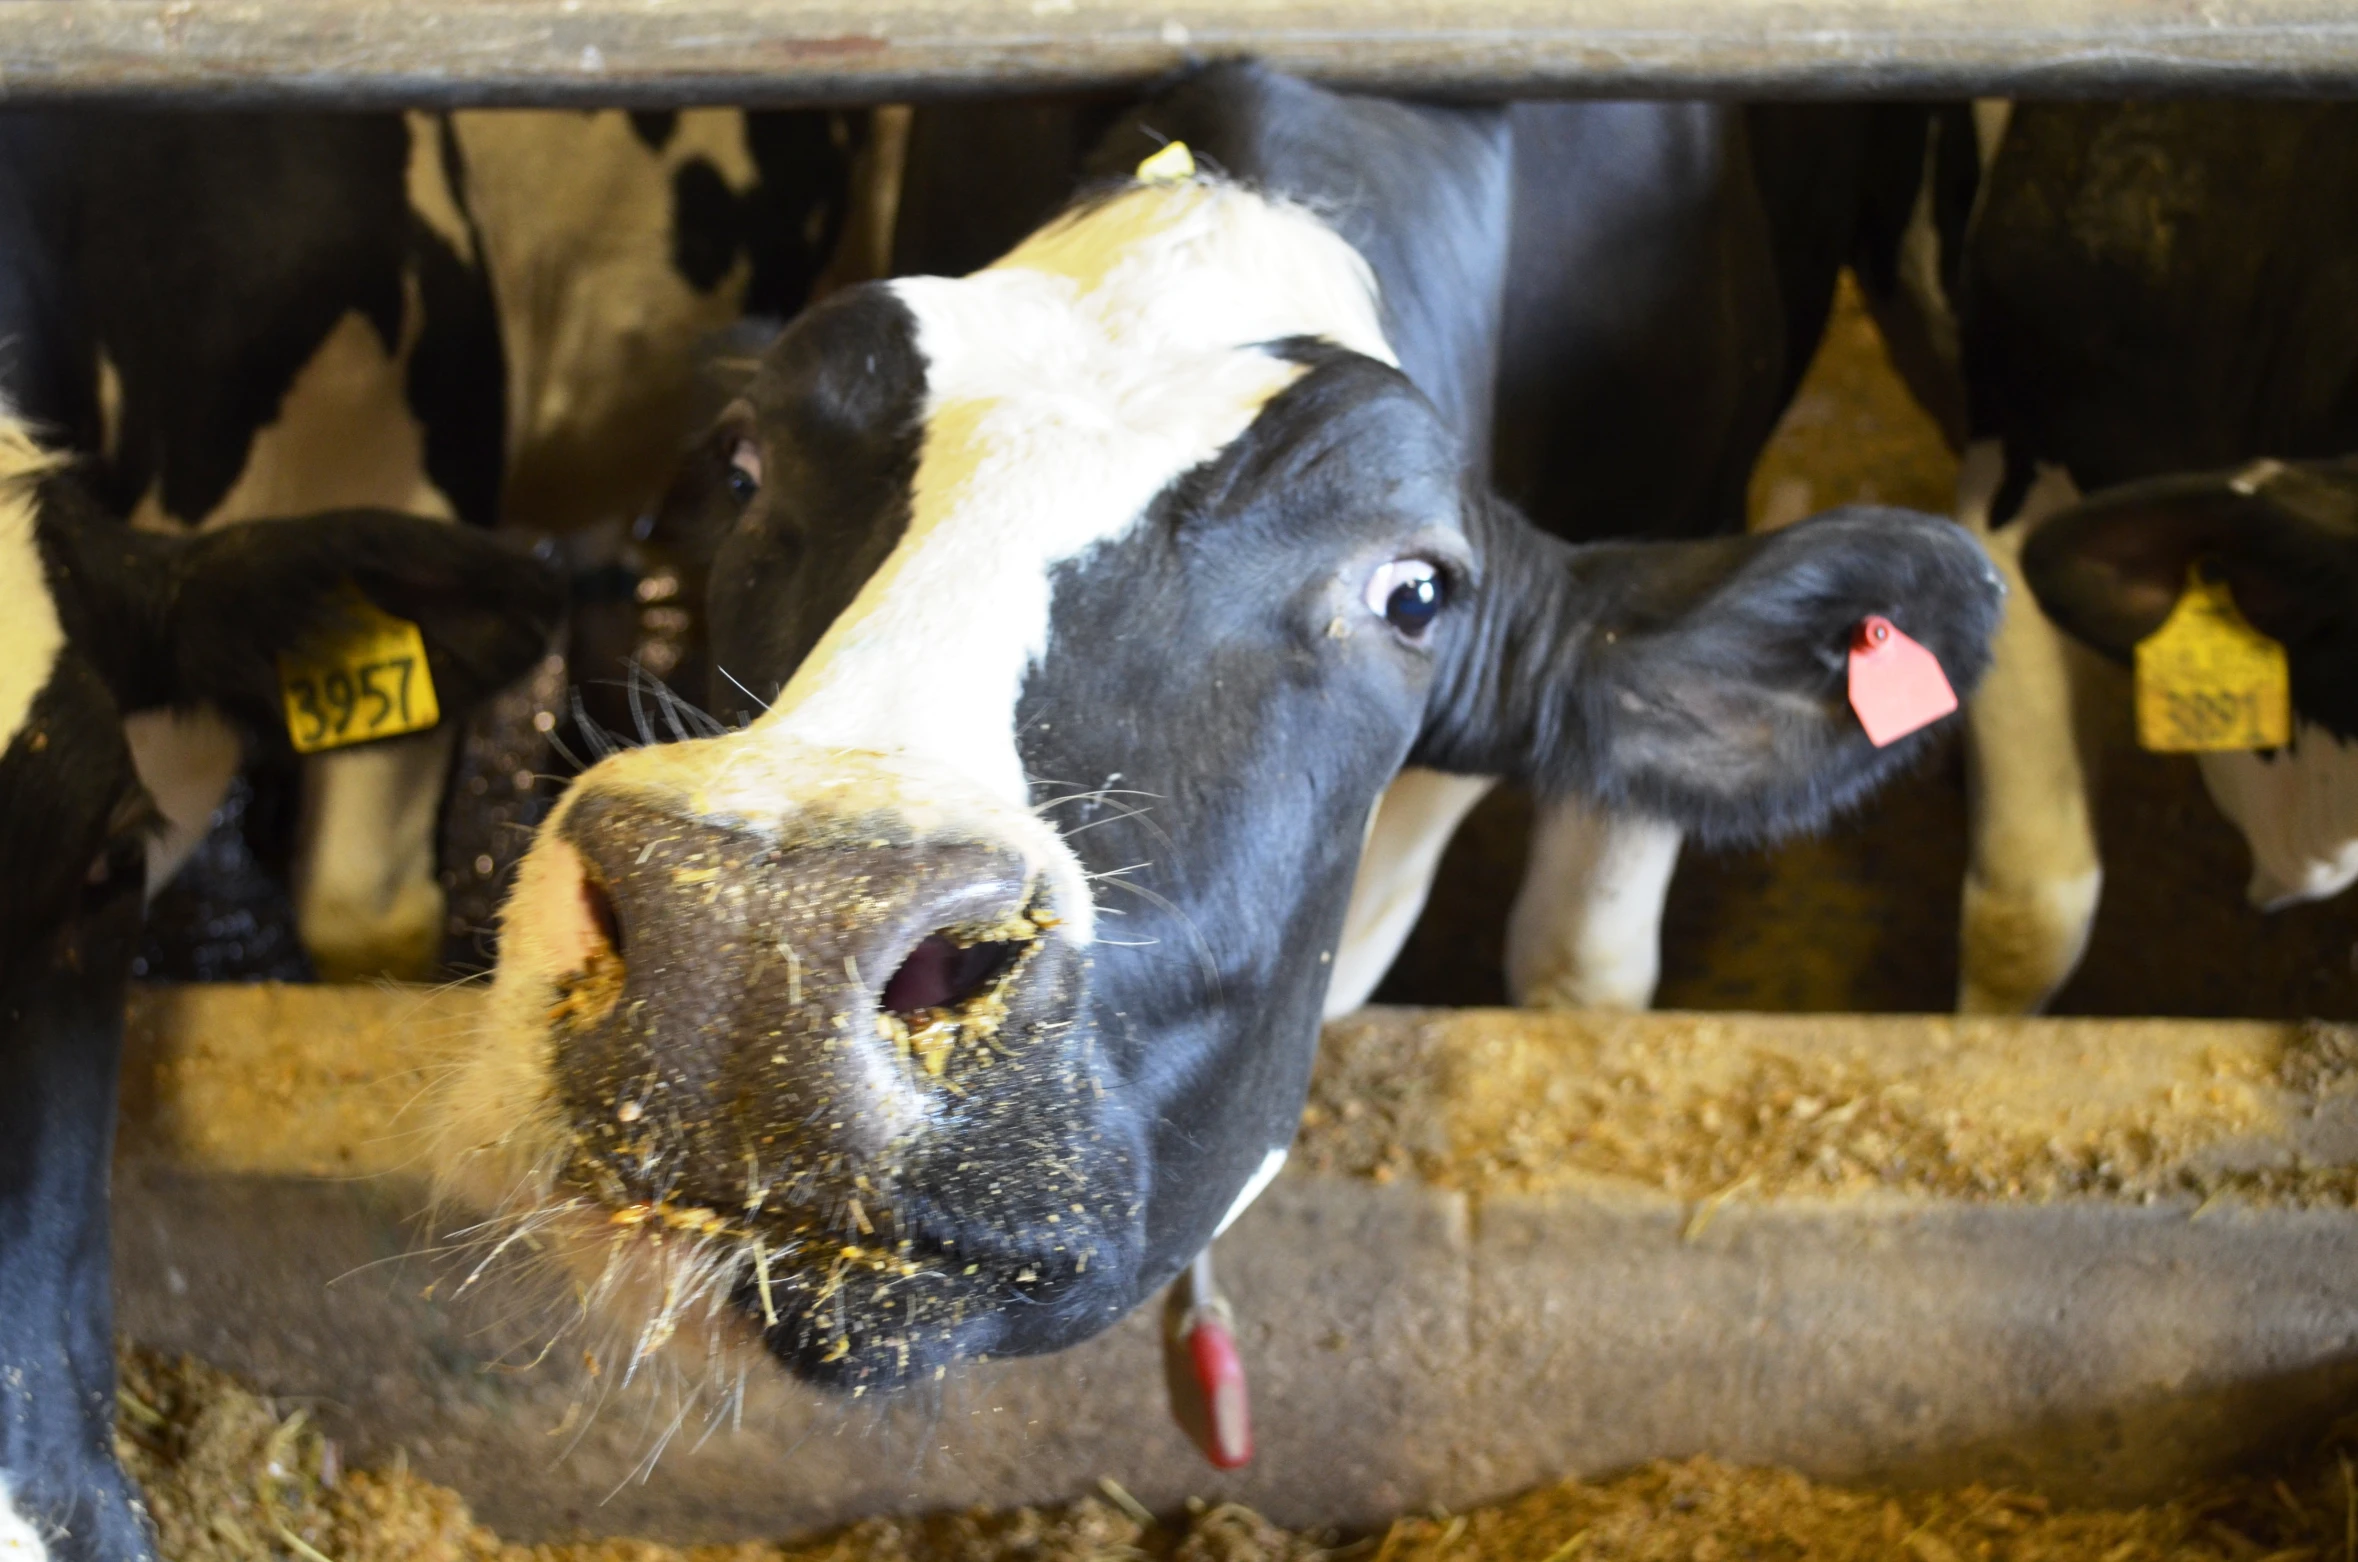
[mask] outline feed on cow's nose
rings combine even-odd
[[[1047,879],[987,831],[930,835],[886,808],[849,819],[816,811],[759,820],[702,817],[676,800],[594,785],[577,793],[535,852],[511,908],[510,940],[535,963],[530,1013],[544,1042],[529,1054],[549,1090],[539,1194],[582,1218],[586,1293],[656,1295],[636,1356],[694,1311],[743,1329],[804,1375],[853,1387],[902,1381],[962,1357],[1011,1347],[1007,1298],[1095,1309],[1090,1297],[1124,1273],[1140,1207],[1129,1155],[1097,1121],[1106,1085],[1081,1015],[1085,946],[1062,921]]]

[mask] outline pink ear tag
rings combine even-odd
[[[1873,744],[1881,748],[1957,710],[1959,702],[1935,655],[1879,614],[1863,619],[1854,634],[1848,660],[1848,701]]]

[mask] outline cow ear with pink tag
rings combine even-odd
[[[1870,615],[1855,629],[1848,657],[1848,698],[1872,744],[1882,748],[1958,710],[1959,701],[1936,656],[1882,615]]]

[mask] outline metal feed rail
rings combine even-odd
[[[1442,95],[1956,95],[2337,94],[2358,91],[2358,7],[2349,0],[1468,0],[869,0],[4,0],[0,0],[0,102],[452,107],[461,105],[854,102],[959,93],[1107,88],[1138,84],[1193,60],[1248,54],[1336,86]]]

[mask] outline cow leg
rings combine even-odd
[[[124,982],[139,924],[139,897],[126,893],[108,911],[76,922],[29,973],[0,992],[0,1203],[0,1558],[10,1562],[144,1562],[153,1555],[143,1513],[112,1453],[115,1383],[111,1307],[108,1184],[123,1024]]]
[[[445,897],[437,879],[435,851],[442,784],[449,768],[454,738],[448,723],[437,730],[313,757],[304,764],[302,809],[293,886],[299,932],[323,980],[353,980],[382,975],[421,980],[436,970],[444,933]]]
[[[1542,802],[1536,815],[1524,883],[1509,919],[1506,955],[1508,987],[1515,1002],[1524,1006],[1642,1010],[1650,1006],[1659,973],[1660,928],[1664,903],[1683,835],[1676,826],[1635,815],[1609,813],[1569,798]]]
[[[1993,443],[1969,450],[1960,479],[1960,519],[1980,536],[2010,589],[1989,672],[1965,711],[1970,853],[1962,901],[1959,1010],[1968,1013],[2017,1014],[2039,1011],[2074,970],[2086,946],[2101,891],[2102,871],[2094,828],[2090,755],[2082,747],[2075,717],[2073,651],[2036,605],[2018,565],[2021,543],[2041,517],[2077,499],[2076,488],[2060,469],[2043,469],[2012,526],[1993,532],[1988,509],[2002,475],[2003,459]]]
[[[1458,776],[1413,767],[1400,773],[1382,795],[1371,819],[1354,883],[1324,1011],[1327,1018],[1350,1012],[1366,1002],[1404,944],[1424,906],[1441,855],[1463,818],[1495,784],[1495,778]]]

